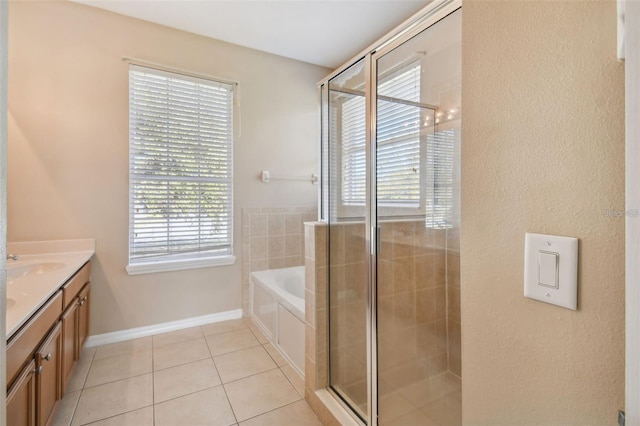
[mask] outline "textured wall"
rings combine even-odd
[[[624,209],[624,65],[616,59],[616,5],[614,1],[530,2],[468,1],[463,4],[463,109],[461,266],[463,419],[465,424],[615,424],[616,410],[623,407],[624,385],[624,218],[605,217],[603,210]],[[579,310],[572,311],[523,298],[523,239],[526,231],[579,237]]]
[[[274,174],[309,175],[317,168],[318,98],[316,84],[329,70],[65,1],[15,1],[10,3],[9,112],[9,186],[8,238],[13,241],[96,237],[97,252],[93,270],[92,335],[241,308],[241,208],[245,206],[314,206],[317,201],[317,187],[307,182],[274,182],[264,185],[258,178],[261,169],[269,170]],[[128,67],[122,56],[136,57],[180,68],[240,81],[239,108],[234,146],[234,236],[238,261],[232,266],[132,276],[126,274],[128,247]]]

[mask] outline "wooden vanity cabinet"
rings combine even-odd
[[[51,297],[7,342],[7,424],[13,426],[47,426],[52,424],[56,412],[81,353],[82,348],[88,336],[90,289],[89,279],[90,273],[90,262],[88,262]]]
[[[32,359],[30,363],[24,368],[16,381],[8,393],[6,410],[7,420],[7,425],[16,426],[36,426],[36,362]]]
[[[62,330],[61,322],[58,322],[36,353],[35,357],[36,365],[36,393],[38,425],[44,426],[52,423],[55,414],[59,403],[62,398],[61,383]]]

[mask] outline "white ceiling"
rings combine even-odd
[[[428,0],[200,0],[72,0],[133,17],[294,59],[335,69],[429,3]]]

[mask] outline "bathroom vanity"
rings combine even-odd
[[[88,336],[89,324],[91,256],[95,253],[93,249],[70,252],[57,252],[42,253],[42,247],[39,253],[22,255],[17,249],[19,260],[15,262],[8,261],[7,306],[7,351],[6,355],[7,391],[7,424],[14,426],[42,426],[51,424],[59,404],[82,352],[82,348]]]

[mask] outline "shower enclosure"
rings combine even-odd
[[[459,2],[441,2],[426,9],[394,34],[334,73],[321,83],[322,107],[322,217],[328,227],[328,384],[333,393],[364,422],[371,425],[414,424],[454,424],[460,422],[460,388],[459,183],[460,142],[461,12]]]

